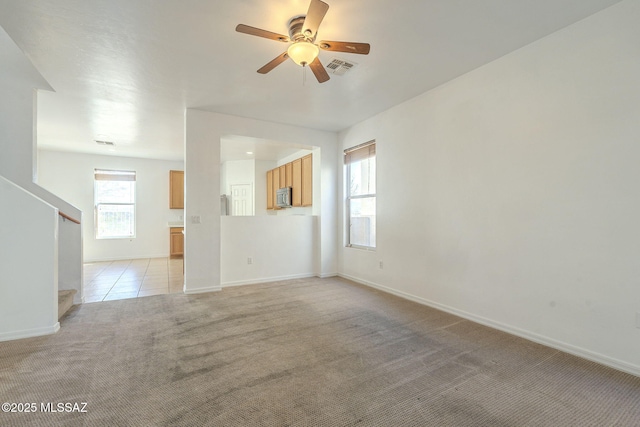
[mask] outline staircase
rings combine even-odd
[[[58,321],[73,305],[74,295],[76,294],[77,290],[62,290],[58,292]]]

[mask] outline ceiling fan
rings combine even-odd
[[[331,41],[322,41],[315,43],[318,29],[329,7],[327,3],[320,0],[311,0],[307,14],[295,16],[288,21],[289,32],[288,36],[241,24],[236,27],[236,31],[247,34],[286,43],[291,43],[286,51],[256,71],[262,74],[266,74],[285,61],[290,58],[297,64],[303,66],[309,66],[319,83],[327,82],[330,78],[318,57],[320,49],[324,50],[367,55],[370,50],[370,45],[366,43]]]

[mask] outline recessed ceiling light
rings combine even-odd
[[[247,150],[246,154],[250,155],[254,153],[252,151],[248,151]]]

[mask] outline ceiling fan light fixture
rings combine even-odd
[[[328,51],[351,53],[365,55],[369,54],[370,48],[369,43],[361,43],[337,41],[320,41],[319,45],[315,45],[318,29],[329,8],[328,4],[321,0],[310,0],[308,11],[306,15],[296,15],[288,21],[289,36],[284,35],[242,24],[236,25],[236,31],[247,35],[256,36],[272,40],[291,43],[287,51],[282,53],[256,71],[260,74],[266,74],[290,58],[297,64],[304,67],[308,65],[319,83],[324,83],[330,79],[327,71],[318,57],[320,49]],[[345,64],[340,69],[343,73],[355,64],[351,64],[348,68]],[[303,72],[303,83],[307,74]]]
[[[287,51],[288,56],[298,65],[303,66],[310,64],[316,59],[319,53],[319,48],[312,43],[305,41],[300,41],[290,45]]]

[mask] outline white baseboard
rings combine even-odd
[[[59,331],[60,327],[59,322],[56,322],[53,326],[40,328],[37,328],[25,330],[0,333],[0,342],[20,339],[40,336],[53,334]]]
[[[186,289],[186,285],[184,289],[183,287],[183,293],[186,294],[197,294],[222,291],[221,290],[223,289],[219,286],[207,287],[194,288]]]
[[[336,277],[340,275],[336,272],[334,273],[329,273],[319,274],[315,276],[321,278],[325,278]]]
[[[186,276],[184,279],[183,294],[199,294],[203,293],[216,292],[221,290],[221,285],[210,285],[214,280],[200,279],[188,279]]]
[[[604,355],[541,335],[480,316],[429,300],[404,292],[368,281],[344,274],[339,274],[340,277],[404,298],[466,319],[552,348],[619,370],[640,377],[640,366],[632,364]]]
[[[317,277],[313,274],[309,274],[305,273],[305,274],[290,275],[286,276],[281,276],[265,278],[253,279],[238,281],[229,282],[225,282],[220,285],[223,287],[230,287],[247,285],[273,282],[286,280],[307,278],[312,277]]]
[[[60,291],[69,290],[73,290],[77,292],[74,295],[73,301],[73,305],[83,304],[84,302],[84,296],[81,297],[81,293],[80,289],[73,287],[60,287],[59,285],[58,290]]]
[[[131,260],[141,259],[154,258],[169,258],[169,253],[164,253],[162,254],[142,255],[138,255],[131,257],[121,257],[123,256],[111,258],[111,257],[104,258],[84,259],[83,263],[106,262],[112,261]]]

